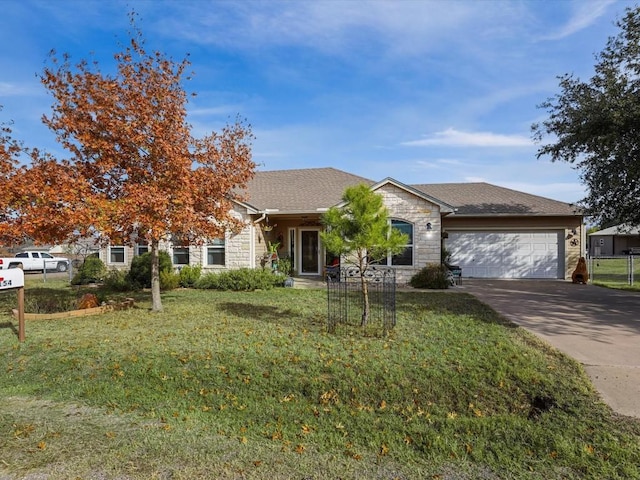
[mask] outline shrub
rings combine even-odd
[[[30,313],[43,314],[64,312],[73,310],[76,308],[77,298],[63,293],[48,294],[36,295],[31,295],[25,296],[25,303],[24,308],[26,312]]]
[[[242,269],[231,270],[218,273],[209,273],[200,278],[195,284],[195,288],[206,289],[242,291],[251,291],[260,289],[265,290],[284,285],[285,276],[274,273],[268,269],[258,269],[240,268]]]
[[[135,288],[151,288],[151,252],[147,252],[142,255],[133,258],[127,278],[128,282]],[[173,271],[173,267],[170,255],[164,251],[159,251],[159,266],[160,274]]]
[[[200,279],[201,275],[201,266],[193,266],[187,265],[182,267],[179,273],[179,282],[180,286],[187,288],[194,286],[196,282]]]
[[[415,288],[438,289],[447,289],[450,285],[448,270],[446,266],[441,264],[437,264],[428,264],[411,278],[409,284]]]
[[[106,275],[107,271],[106,267],[100,258],[93,256],[88,256],[84,261],[73,278],[71,282],[74,285],[82,285],[90,283],[94,283],[102,281]]]
[[[285,257],[280,257],[278,261],[278,271],[287,276],[291,276],[293,267],[291,258],[287,256],[283,256]]]
[[[104,286],[109,290],[119,292],[123,292],[133,290],[135,289],[130,282],[127,275],[124,271],[118,270],[112,270],[107,273],[104,279]]]
[[[175,289],[179,286],[181,281],[180,278],[181,278],[179,274],[172,271],[160,271],[160,290],[171,290]]]

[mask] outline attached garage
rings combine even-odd
[[[464,277],[487,278],[546,278],[551,279],[564,278],[564,231],[535,231],[525,232],[503,231],[473,231],[461,232],[449,231],[444,245],[451,254],[451,263],[461,266]]]

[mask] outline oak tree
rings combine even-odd
[[[363,297],[363,308],[361,326],[366,326],[369,318],[370,308],[368,290],[367,272],[370,267],[378,263],[389,255],[395,255],[401,253],[408,243],[408,236],[390,225],[388,210],[384,205],[382,196],[374,192],[365,184],[360,184],[346,189],[342,197],[342,205],[330,208],[323,216],[323,223],[326,228],[321,237],[327,251],[352,263],[358,268],[361,282],[361,290]]]
[[[232,203],[254,173],[255,165],[251,158],[251,127],[240,119],[202,138],[193,138],[187,119],[187,95],[182,84],[190,64],[187,58],[178,62],[157,51],[148,53],[140,30],[136,27],[132,13],[130,41],[115,57],[116,73],[103,74],[96,61],[90,63],[84,60],[72,66],[68,55],[58,56],[52,51],[51,64],[42,72],[41,81],[55,99],[51,115],[43,117],[43,121],[57,136],[58,141],[71,153],[71,159],[56,164],[67,173],[62,179],[71,182],[66,188],[82,190],[82,202],[72,199],[64,206],[74,230],[81,235],[97,234],[110,243],[126,245],[144,241],[148,244],[152,259],[152,310],[161,311],[158,253],[161,243],[171,238],[178,239],[184,246],[223,236],[227,230],[239,230],[243,223],[232,215]]]
[[[587,82],[569,74],[559,77],[560,92],[540,105],[549,114],[547,119],[532,126],[534,138],[539,143],[549,135],[551,141],[540,146],[537,153],[538,158],[549,155],[552,161],[564,161],[573,164],[581,173],[581,177],[587,188],[587,197],[581,202],[585,208],[585,213],[601,224],[622,223],[640,226],[640,7],[626,9],[626,15],[617,23],[620,30],[617,36],[610,38],[602,52],[596,56],[595,73]]]

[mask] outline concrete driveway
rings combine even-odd
[[[605,401],[618,413],[629,416],[640,417],[640,292],[627,292],[588,285],[575,285],[570,282],[550,280],[497,280],[469,279],[455,289],[470,293],[518,325],[532,332],[558,349],[580,362]]]

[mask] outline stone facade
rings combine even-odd
[[[439,264],[441,260],[441,236],[442,232],[439,206],[391,183],[387,183],[375,192],[383,197],[383,201],[389,212],[390,218],[404,221],[413,225],[413,266],[395,266],[397,283],[407,283],[415,273],[428,264],[433,263]]]

